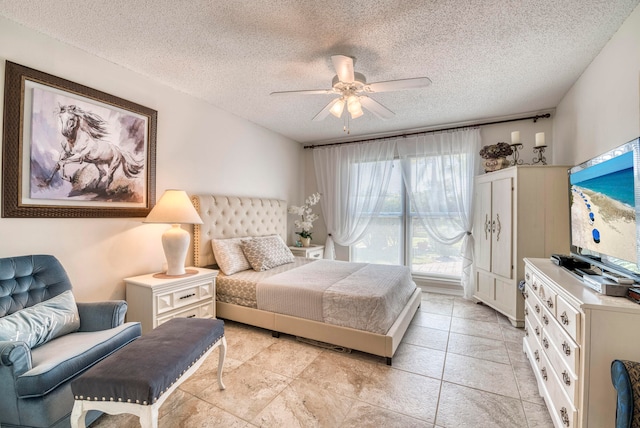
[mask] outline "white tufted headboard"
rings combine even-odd
[[[287,205],[285,200],[209,195],[192,195],[191,200],[203,221],[203,225],[194,225],[193,249],[194,266],[201,267],[214,264],[215,260],[211,246],[211,239],[253,236],[261,236],[279,234],[287,243]]]

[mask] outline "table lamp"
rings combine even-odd
[[[185,191],[179,190],[166,190],[162,196],[145,219],[143,223],[165,223],[172,224],[172,227],[163,233],[162,238],[163,247],[168,266],[166,275],[171,276],[177,276],[187,274],[184,266],[190,241],[190,234],[179,225],[184,224],[201,224],[203,223]]]

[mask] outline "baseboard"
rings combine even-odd
[[[424,292],[436,293],[441,294],[451,295],[460,297],[464,296],[463,289],[459,282],[455,281],[443,281],[439,280],[427,279],[415,278],[416,285]]]

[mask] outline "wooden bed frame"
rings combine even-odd
[[[249,236],[261,236],[279,234],[287,243],[287,205],[285,200],[209,195],[194,195],[191,200],[203,221],[203,225],[194,225],[193,250],[194,266],[203,267],[215,264],[210,239],[219,239]],[[324,323],[232,304],[216,302],[216,317],[231,320],[271,330],[274,334],[284,333],[361,351],[384,357],[389,366],[392,362],[392,358],[421,302],[421,291],[417,287],[405,307],[387,333],[383,335]]]

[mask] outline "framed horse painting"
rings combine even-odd
[[[5,83],[2,182],[2,217],[145,217],[155,203],[155,167],[157,112],[148,108],[103,92],[30,68],[6,60]]]

